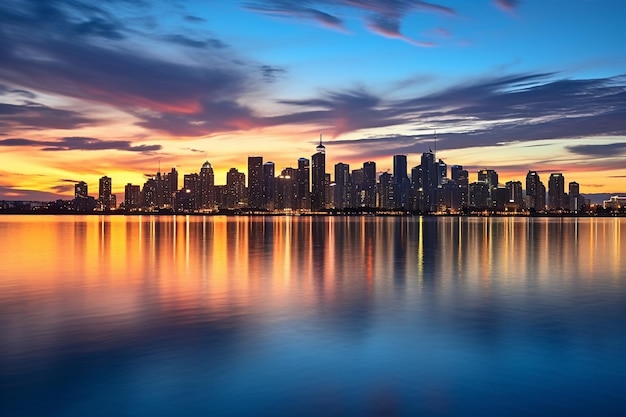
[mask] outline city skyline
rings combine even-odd
[[[121,195],[127,183],[140,184],[162,167],[175,167],[181,173],[198,172],[198,161],[211,161],[217,184],[225,180],[231,167],[247,172],[246,157],[256,155],[272,159],[277,171],[294,165],[300,157],[310,158],[320,131],[324,132],[325,157],[305,168],[315,175],[330,173],[335,181],[335,164],[342,162],[354,168],[366,161],[375,161],[377,175],[407,164],[409,168],[420,164],[422,154],[434,148],[438,158],[462,166],[472,174],[487,168],[498,172],[501,184],[513,180],[523,181],[529,169],[538,172],[547,186],[550,174],[561,172],[578,182],[582,193],[623,193],[626,174],[626,60],[620,42],[626,35],[620,20],[626,9],[620,1],[535,2],[504,0],[474,2],[442,1],[435,3],[390,0],[342,1],[311,0],[303,4],[271,0],[224,2],[183,1],[179,3],[118,0],[104,6],[95,2],[14,0],[0,4],[0,150],[3,156],[0,178],[0,200],[49,200],[72,197],[75,184],[82,180],[94,186],[104,175],[113,179],[112,193]],[[392,159],[394,155],[406,155],[406,161]],[[319,189],[310,193],[319,200]]]

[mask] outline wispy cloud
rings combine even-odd
[[[22,138],[12,138],[0,140],[0,146],[7,147],[36,147],[43,151],[74,151],[78,150],[83,151],[114,150],[134,152],[142,152],[147,153],[157,151],[161,149],[161,145],[133,145],[130,141],[116,140],[110,140],[106,141],[100,139],[84,137],[65,137],[55,141],[50,141],[34,140]]]
[[[434,43],[412,39],[403,34],[400,29],[402,21],[407,15],[416,12],[430,12],[450,16],[456,15],[456,11],[452,8],[437,4],[421,1],[399,0],[340,0],[336,1],[324,0],[305,0],[298,2],[294,2],[282,0],[253,0],[245,3],[245,7],[251,10],[265,14],[294,18],[313,21],[330,28],[345,30],[345,25],[342,13],[349,15],[360,14],[365,21],[365,26],[374,33],[387,37],[400,39],[418,46],[431,47]]]

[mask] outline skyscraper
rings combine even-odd
[[[304,158],[299,158],[295,181],[296,183],[296,197],[295,208],[303,210],[307,210],[311,207],[310,184],[310,163],[308,159]]]
[[[393,158],[393,179],[392,177],[394,192],[394,200],[396,208],[408,208],[409,202],[409,197],[410,181],[407,174],[407,155],[394,155]]]
[[[319,144],[316,148],[316,153],[312,155],[312,175],[311,208],[314,211],[325,209],[325,148],[322,142],[322,135],[320,132],[320,140]]]
[[[549,187],[548,191],[549,199],[549,209],[555,211],[561,211],[567,208],[565,202],[565,195],[564,188],[565,182],[564,177],[562,173],[551,173],[549,180]]]
[[[335,187],[334,191],[335,195],[335,207],[339,209],[350,207],[351,192],[350,187],[351,187],[349,165],[340,162],[335,165]]]
[[[259,209],[263,208],[264,203],[263,198],[263,158],[260,156],[248,156],[248,206],[251,208]]]
[[[363,163],[363,187],[364,197],[363,204],[365,207],[376,208],[376,163],[372,161],[368,161]]]
[[[210,164],[208,160],[201,167],[199,176],[200,182],[200,207],[204,210],[212,210],[215,206],[215,201],[214,172],[211,164]]]
[[[570,182],[568,186],[569,186],[569,208],[571,212],[577,213],[581,210],[584,204],[583,198],[581,197],[579,184],[576,182]]]
[[[113,208],[111,202],[112,204],[112,182],[111,178],[107,176],[104,176],[99,179],[99,195],[98,199],[100,211],[101,210],[107,211]]]
[[[239,171],[233,167],[227,172],[226,191],[226,202],[227,208],[238,208],[243,203],[245,191],[245,174]]]
[[[526,205],[529,210],[538,211],[543,211],[545,208],[545,187],[541,181],[539,175],[536,171],[528,171],[526,178]]]
[[[268,210],[274,210],[275,206],[275,164],[269,161],[263,164],[263,194],[264,208]]]
[[[129,183],[125,186],[124,203],[124,207],[126,211],[135,211],[141,207],[141,194],[139,185],[134,185]]]
[[[421,200],[421,206],[420,208],[422,212],[432,212],[436,211],[436,195],[438,184],[438,169],[435,163],[435,158],[434,153],[430,152],[423,153],[421,158],[422,176],[421,182],[422,184],[420,202]]]

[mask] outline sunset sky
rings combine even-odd
[[[97,194],[98,177],[109,175],[118,194],[126,183],[143,184],[145,176],[176,167],[181,174],[198,171],[206,159],[214,166],[217,184],[223,184],[230,166],[246,171],[247,155],[260,155],[276,164],[276,170],[296,165],[299,157],[311,158],[321,130],[325,139],[328,173],[337,162],[349,163],[353,170],[374,159],[380,172],[392,169],[393,154],[408,154],[409,166],[419,165],[421,153],[435,147],[432,134],[437,130],[437,156],[450,165],[460,164],[470,171],[470,181],[475,181],[477,169],[497,169],[501,183],[511,179],[523,180],[528,169],[539,171],[546,184],[550,172],[563,172],[567,181],[579,181],[582,193],[626,192],[626,3],[622,0],[489,0],[428,2],[404,0],[177,0],[113,0],[107,1],[53,0],[2,0],[0,4],[0,199],[38,199],[71,198],[75,181],[87,180],[92,196]]]

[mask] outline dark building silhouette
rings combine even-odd
[[[549,187],[548,191],[549,197],[549,203],[548,208],[553,211],[561,211],[565,210],[569,206],[566,202],[565,187],[565,181],[564,177],[562,173],[551,173],[549,180]]]
[[[209,161],[205,161],[200,170],[199,177],[200,185],[200,208],[205,211],[214,209],[216,205],[215,187],[214,178],[214,171]]]
[[[334,196],[335,207],[339,209],[347,208],[351,206],[351,179],[349,165],[340,162],[335,165],[335,185],[334,190],[335,198]]]
[[[248,156],[248,207],[256,209],[262,209],[264,205],[264,194],[263,190],[264,186],[263,167],[263,158],[260,156]]]
[[[275,168],[275,164],[270,161],[263,164],[263,200],[264,204],[262,207],[270,211],[275,209],[275,195],[276,191]]]
[[[295,208],[303,210],[307,210],[311,208],[310,174],[310,164],[308,159],[304,158],[299,158],[295,181],[296,181],[296,193]]]
[[[435,156],[433,152],[422,153],[421,162],[421,172],[422,176],[421,181],[421,187],[419,199],[420,201],[420,210],[425,213],[436,211],[436,195],[439,182],[439,169],[435,163]]]
[[[375,208],[376,206],[376,163],[372,161],[368,161],[363,164],[363,201],[362,205],[366,207]]]
[[[393,155],[393,190],[395,205],[396,208],[409,208],[409,194],[411,182],[407,174],[407,155]]]
[[[393,178],[391,174],[387,172],[380,174],[378,185],[378,203],[377,207],[388,210],[391,209],[396,208],[396,204],[394,200],[394,190],[398,188],[394,187]]]
[[[325,197],[326,192],[325,187],[325,147],[322,143],[322,135],[320,132],[320,140],[319,144],[316,148],[316,153],[312,157],[312,173],[311,204],[311,210],[316,211],[324,209],[326,204]]]
[[[244,199],[245,193],[245,174],[233,167],[227,172],[226,191],[226,208],[232,209],[239,208],[243,205],[245,205]]]
[[[113,199],[112,190],[112,182],[111,178],[107,176],[104,176],[99,179],[99,193],[98,202],[100,210],[107,211],[115,208],[115,203]]]
[[[545,187],[541,181],[539,174],[535,171],[528,171],[526,178],[526,205],[529,210],[537,211],[537,212],[545,210]]]
[[[141,207],[141,187],[138,185],[134,185],[128,182],[125,187],[124,200],[124,209],[127,211],[138,211]]]

